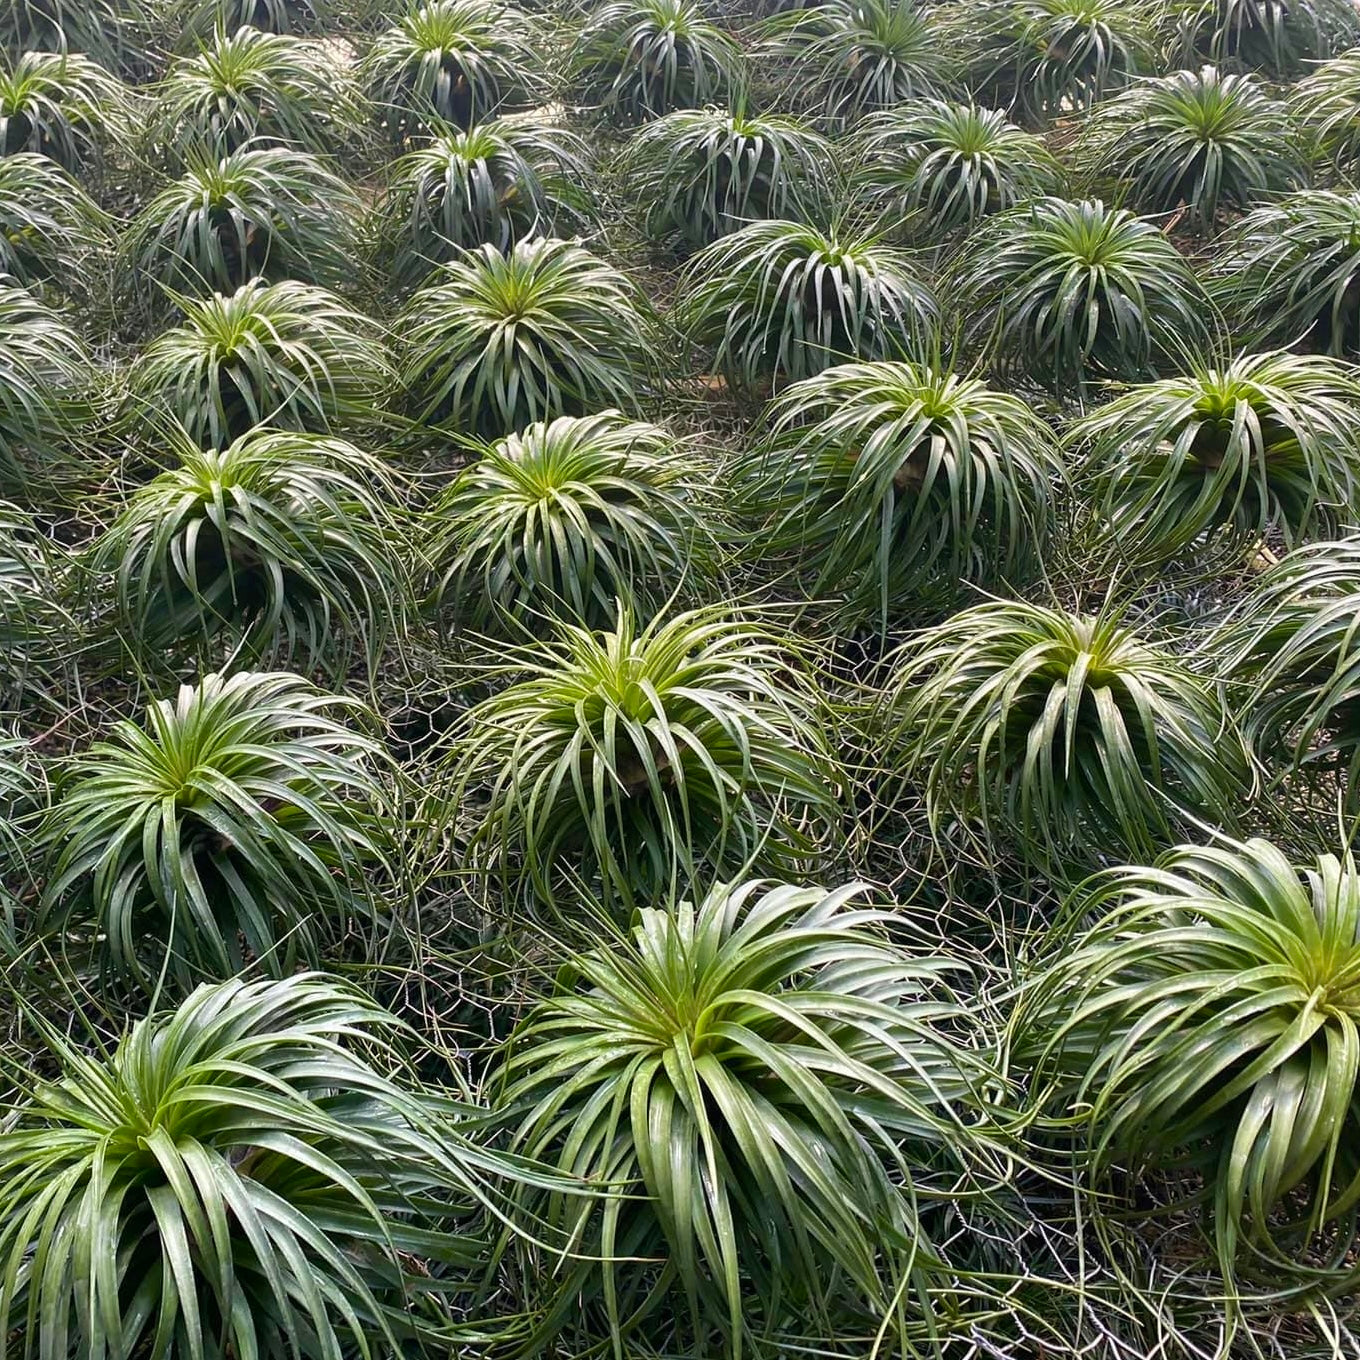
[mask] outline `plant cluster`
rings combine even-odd
[[[802,1360],[1353,1360],[1360,1349],[1360,279],[1360,8],[1335,0],[0,0],[0,1360]]]

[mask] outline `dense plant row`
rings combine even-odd
[[[1360,803],[1360,12],[1346,0],[871,0],[741,6],[656,0],[523,10],[497,0],[0,0],[0,918],[7,1115],[0,1123],[0,1352],[40,1357],[751,1356],[1353,1356],[1360,1265],[1360,876],[1349,849]]]

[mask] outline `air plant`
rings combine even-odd
[[[991,350],[1001,370],[1021,371],[1054,388],[1081,387],[1092,377],[1135,379],[1151,376],[1175,355],[1209,343],[1208,299],[1190,266],[1155,224],[1097,200],[1071,201],[1047,197],[997,216],[972,235],[954,263],[954,292],[969,318],[974,343]]]
[[[1211,231],[1224,212],[1245,208],[1273,194],[1296,187],[1306,178],[1306,165],[1289,112],[1248,75],[1224,74],[1213,66],[1142,83],[1094,109],[1084,143],[1093,159],[1097,176],[1110,176],[1128,186],[1128,205],[1146,213],[1183,212],[1200,231]]]
[[[950,984],[967,972],[947,959],[893,943],[893,916],[858,901],[860,884],[832,890],[751,882],[717,885],[700,898],[644,906],[628,934],[572,955],[549,996],[529,1012],[506,1047],[494,1088],[518,1150],[550,1163],[567,1176],[618,1187],[607,1199],[590,1201],[526,1187],[522,1202],[582,1247],[566,1268],[536,1342],[570,1316],[602,1306],[605,1330],[619,1346],[659,1307],[708,1355],[740,1357],[800,1305],[817,1318],[859,1307],[868,1318],[887,1317],[923,1339],[946,1325],[944,1248],[930,1239],[938,1204],[989,1159],[988,1135],[976,1115],[994,1075],[972,1036],[973,1022]]]
[[[128,137],[131,94],[119,80],[95,62],[76,53],[27,51],[5,63],[0,72],[0,155],[30,152],[47,156],[74,174],[95,161],[107,145]]]
[[[794,640],[767,624],[717,607],[660,617],[645,625],[622,607],[614,624],[601,633],[562,623],[551,641],[518,651],[503,666],[509,684],[472,709],[452,753],[452,786],[443,820],[475,794],[482,813],[468,849],[468,866],[561,913],[568,912],[574,878],[601,893],[610,905],[625,911],[635,902],[704,871],[722,872],[755,861],[773,868],[803,864],[814,858],[836,810],[836,779],[812,690],[801,670]]]
[[[335,154],[354,141],[370,117],[353,75],[320,42],[243,27],[233,33],[220,30],[194,54],[177,60],[158,89],[155,113],[155,133],[158,146],[168,148],[180,162],[220,158],[247,147],[281,146],[318,155]]]
[[[641,121],[680,108],[695,108],[728,100],[741,92],[745,80],[740,48],[729,34],[708,20],[695,0],[605,0],[584,20],[567,59],[568,76],[584,102],[624,121]]]
[[[998,107],[1015,108],[1030,123],[1039,124],[1072,110],[1087,110],[1137,77],[1157,69],[1159,40],[1158,7],[1117,0],[989,0],[981,5],[954,10],[949,17],[959,39],[976,53],[972,63],[974,86]]]
[[[462,253],[411,299],[397,326],[403,345],[402,382],[412,397],[418,419],[452,422],[491,437],[561,414],[585,415],[607,407],[636,410],[639,386],[651,365],[647,314],[641,294],[628,278],[578,244],[551,237],[519,242],[504,255],[492,244]]]
[[[381,255],[400,284],[417,285],[429,279],[438,266],[457,260],[465,249],[489,244],[506,253],[519,241],[582,221],[588,215],[588,197],[583,187],[590,174],[590,152],[575,133],[526,115],[512,115],[480,123],[467,131],[445,131],[407,153],[392,166],[391,179],[375,215]]]
[[[137,1353],[163,1343],[167,1354],[306,1357],[467,1344],[489,1329],[462,1325],[449,1298],[451,1288],[475,1298],[475,1273],[492,1259],[477,1218],[496,1210],[506,1187],[529,1174],[468,1136],[477,1112],[422,1087],[406,1069],[402,1023],[356,988],[314,972],[272,981],[231,980],[197,989],[178,1006],[129,1021],[113,1043],[83,1046],[45,1019],[35,1019],[37,1071],[15,1072],[24,1093],[13,1100],[0,1140],[0,1313],[12,1353],[41,1360]]]
[[[24,152],[0,157],[0,275],[26,286],[78,282],[81,266],[108,241],[108,219],[77,181],[60,165],[43,154]]]
[[[1207,0],[1187,7],[1181,21],[1182,39],[1190,48],[1217,63],[1231,62],[1281,80],[1299,74],[1312,62],[1329,57],[1360,39],[1360,16],[1346,0]]]
[[[154,338],[133,362],[128,379],[131,413],[139,422],[169,419],[205,447],[221,448],[260,425],[324,433],[381,419],[381,408],[395,378],[378,326],[328,292],[290,281],[268,285],[255,279],[230,294],[214,294],[202,300],[178,298],[183,320]]]
[[[948,95],[954,84],[951,46],[934,10],[910,0],[835,0],[782,13],[769,21],[771,53],[800,71],[801,94],[835,124],[844,127],[865,115],[915,99]]]
[[[1213,684],[1174,653],[1132,630],[1112,608],[1096,615],[1072,614],[1054,607],[1007,600],[974,605],[905,643],[896,654],[878,720],[890,777],[921,784],[932,829],[939,836],[956,820],[986,836],[1006,837],[1027,857],[1053,868],[1073,859],[1080,865],[1110,852],[1141,856],[1166,843],[1176,822],[1199,816],[1230,827],[1247,786],[1245,751]]]
[[[212,644],[225,635],[232,660],[343,674],[356,648],[372,663],[400,617],[405,584],[390,501],[395,495],[389,474],[374,456],[336,438],[259,428],[221,449],[199,449],[185,436],[176,441],[177,463],[135,491],[116,519],[88,549],[84,565],[96,579],[111,578],[120,626],[133,647],[150,659],[185,648],[207,661]]]
[[[793,118],[707,109],[675,111],[644,126],[633,138],[624,157],[624,173],[644,204],[647,231],[654,236],[677,235],[689,246],[701,247],[755,220],[813,218],[816,210],[833,201],[835,151],[829,142],[807,125]]]
[[[867,235],[829,233],[794,221],[755,222],[713,243],[691,260],[682,279],[678,316],[681,327],[694,343],[715,348],[715,367],[748,388],[767,378],[780,382],[805,378],[846,359],[878,359],[921,353],[929,344],[940,309],[912,257]]]
[[[1209,1207],[1220,1269],[1230,1282],[1255,1275],[1273,1291],[1354,1288],[1356,1231],[1352,1210],[1360,1193],[1360,1170],[1355,1153],[1360,1031],[1360,877],[1349,851],[1296,864],[1276,845],[1257,839],[1177,848],[1150,867],[1112,869],[1072,903],[1094,926],[1063,941],[1028,987],[1017,1023],[1019,1051],[1055,1081],[1054,1105],[1080,1124],[1090,1143],[1084,1159],[1099,1186],[1112,1170],[1194,1172],[1205,1187],[1194,1195]]]
[[[526,14],[501,0],[433,0],[410,10],[374,40],[360,68],[366,89],[390,132],[401,137],[420,129],[454,126],[466,129],[485,118],[524,107],[533,101],[534,72],[539,65],[534,49],[534,24]]]
[[[983,218],[1057,191],[1063,183],[1063,170],[1040,138],[1010,122],[1005,112],[968,103],[926,100],[909,102],[865,120],[856,133],[863,147],[852,177],[852,188],[880,222],[914,236],[937,239],[971,228]]]
[[[951,596],[963,580],[985,585],[1025,571],[1042,551],[1052,526],[1064,468],[1055,436],[1022,399],[946,369],[901,360],[839,365],[784,389],[767,414],[768,433],[739,464],[744,502],[763,525],[759,540],[769,549],[790,551],[810,573],[808,591],[815,598],[836,598],[850,614],[875,616],[883,628],[892,609],[940,593]]]
[[[1220,240],[1211,281],[1215,296],[1249,343],[1304,343],[1310,348],[1337,355],[1360,353],[1360,194],[1350,190],[1302,190],[1258,207],[1234,223]]]
[[[1339,518],[1360,513],[1359,442],[1353,417],[1360,386],[1349,366],[1322,356],[1272,352],[1240,356],[1221,366],[1202,365],[1184,374],[1134,386],[1072,425],[1068,443],[1084,453],[1083,475],[1120,554],[1131,561],[1163,561],[1200,543],[1224,540],[1241,548],[1278,536],[1287,546],[1335,528]]]
[[[1262,573],[1210,641],[1234,700],[1242,708],[1244,729],[1260,761],[1280,779],[1319,776],[1324,782],[1340,776],[1349,810],[1360,808],[1360,733],[1354,720],[1360,705],[1360,538],[1350,533],[1339,540],[1307,544],[1290,551]]]
[[[276,147],[236,151],[219,159],[196,159],[187,173],[152,198],[139,213],[123,241],[123,251],[141,286],[153,284],[198,294],[232,289],[254,278],[336,284],[354,280],[362,204],[353,190],[318,159],[305,153]]]
[[[473,449],[477,459],[433,502],[428,515],[427,556],[436,579],[433,603],[463,626],[481,631],[498,624],[531,625],[556,616],[595,627],[612,625],[621,607],[646,620],[712,565],[715,536],[712,521],[717,508],[706,470],[685,444],[662,428],[606,412],[588,417],[561,417]]]
[[[385,841],[381,814],[387,803],[380,746],[345,720],[364,717],[362,707],[319,691],[293,674],[244,672],[211,676],[149,706],[144,727],[127,718],[70,764],[61,777],[46,835],[54,857],[38,923],[40,930],[93,930],[94,949],[109,978],[152,992],[166,974],[184,988],[198,980],[231,978],[248,966],[280,978],[320,959],[323,944],[371,927],[377,910],[374,877],[394,868],[394,852]]]
[[[23,288],[0,285],[0,479],[11,488],[21,488],[35,469],[52,464],[90,413],[90,399],[97,385],[94,360],[83,338],[64,317]]]

